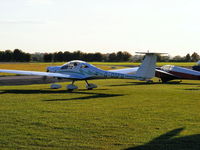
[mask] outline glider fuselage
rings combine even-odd
[[[103,70],[96,67],[83,61],[75,60],[73,61],[71,61],[61,66],[48,67],[47,70],[48,72],[55,73],[65,74],[69,74],[73,76],[73,75],[85,77],[83,78],[87,79],[97,79],[95,78],[103,79],[108,78],[125,79],[129,79],[146,80],[143,78],[139,77],[135,75],[120,73],[116,72],[108,71]]]

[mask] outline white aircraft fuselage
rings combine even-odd
[[[119,73],[114,70],[108,71],[103,70],[92,65],[83,61],[77,60],[73,60],[75,61],[71,61],[61,66],[48,67],[47,70],[47,72],[56,73],[67,74],[73,76],[81,76],[85,79],[103,79],[107,78],[124,79],[133,79],[142,80],[142,81],[147,79],[134,75],[129,74]]]

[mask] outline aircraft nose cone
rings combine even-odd
[[[47,67],[47,72],[57,72],[55,71],[59,70],[60,67],[56,66],[54,67]]]
[[[46,71],[49,72],[50,72],[50,67],[47,67]]]
[[[56,71],[54,67],[47,67],[47,72],[55,72]]]

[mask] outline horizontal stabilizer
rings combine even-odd
[[[149,54],[162,55],[168,54],[169,53],[165,53],[153,52],[135,52],[138,54]]]

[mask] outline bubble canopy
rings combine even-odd
[[[174,65],[165,65],[161,67],[161,69],[167,71],[171,71],[174,67]]]
[[[96,68],[96,67],[92,65],[85,62],[86,61],[76,60],[72,60],[74,61],[70,61],[61,66],[61,69],[67,69],[82,68],[90,68],[88,67]]]

